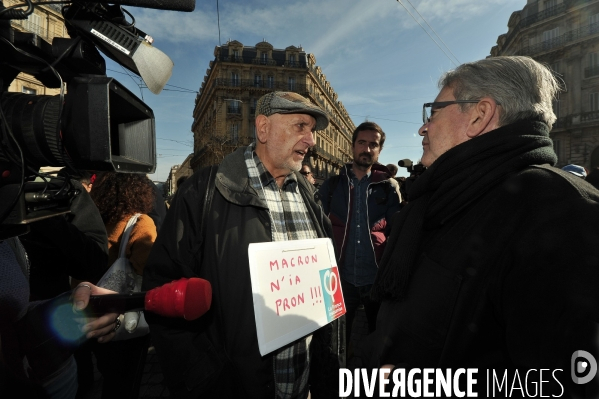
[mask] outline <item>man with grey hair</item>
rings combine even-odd
[[[183,277],[200,276],[212,284],[211,310],[195,322],[185,322],[147,314],[152,337],[170,393],[175,397],[196,398],[275,398],[304,399],[309,396],[328,398],[337,396],[337,377],[339,368],[344,364],[344,346],[343,329],[336,320],[281,348],[262,356],[259,350],[249,263],[248,246],[252,243],[332,237],[332,228],[319,203],[313,186],[299,174],[308,149],[314,145],[314,131],[325,129],[329,122],[326,112],[298,94],[290,92],[271,92],[258,99],[256,110],[256,142],[225,157],[220,165],[203,169],[193,175],[178,189],[144,271],[143,289],[150,289]],[[303,266],[317,270],[316,265]]]
[[[409,370],[429,368],[441,370],[477,369],[471,389],[481,397],[522,395],[598,397],[595,359],[598,359],[599,275],[599,193],[577,177],[553,167],[557,160],[549,133],[556,118],[551,104],[561,86],[548,68],[527,57],[496,57],[461,65],[441,78],[439,94],[433,103],[424,104],[422,126],[419,131],[423,147],[422,164],[428,168],[412,185],[409,204],[393,219],[391,234],[373,288],[373,298],[382,300],[377,321],[377,330],[370,338],[369,351],[361,356],[371,367]],[[457,376],[452,388],[436,385],[450,397],[466,388],[466,377]]]

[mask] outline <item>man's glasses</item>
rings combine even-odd
[[[309,175],[312,173],[308,171],[300,171],[300,175],[301,174],[305,176]]]
[[[439,102],[425,103],[423,106],[423,124],[429,123],[433,112],[437,110],[453,104],[472,103],[478,103],[480,100],[456,100],[452,101]]]

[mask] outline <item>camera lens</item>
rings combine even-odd
[[[14,136],[19,143],[26,159],[33,164],[37,166],[47,165],[52,166],[60,166],[64,165],[60,152],[58,138],[59,131],[58,127],[59,115],[59,96],[32,95],[19,93],[7,93],[2,94],[0,103],[8,124],[11,128]]]

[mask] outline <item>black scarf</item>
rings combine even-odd
[[[524,120],[494,130],[463,143],[451,149],[438,158],[413,184],[409,191],[410,201],[393,219],[392,228],[379,268],[372,291],[373,298],[379,301],[385,299],[398,300],[405,294],[411,273],[414,269],[422,237],[423,231],[440,227],[462,210],[500,184],[510,175],[532,165],[550,164],[554,165],[557,161],[549,134],[550,128],[543,122],[531,120]]]

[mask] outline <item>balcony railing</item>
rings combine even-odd
[[[328,160],[332,162],[334,164],[341,166],[345,163],[344,162],[343,160],[331,154],[323,148],[317,145],[314,145],[311,149],[311,151],[323,158]]]
[[[258,58],[254,58],[252,61],[253,64],[261,65],[276,66],[277,64],[276,60],[272,59],[266,59]]]
[[[241,108],[239,107],[232,107],[228,106],[227,109],[227,113],[232,114],[241,114]]]
[[[251,88],[259,88],[269,90],[280,90],[282,91],[291,90],[288,82],[267,82],[269,81],[256,82],[251,79],[243,79],[233,80],[225,78],[218,78],[213,81],[213,86],[226,87]],[[300,94],[306,92],[306,85],[295,82],[293,91],[300,93]]]
[[[284,65],[287,67],[298,68],[305,67],[307,66],[303,65],[298,61],[287,61]]]
[[[549,40],[530,46],[524,47],[519,53],[519,55],[530,55],[556,48],[583,38],[594,34],[599,33],[599,23],[595,23],[568,32],[553,39]]]
[[[528,16],[524,18],[514,27],[512,31],[507,37],[504,43],[505,48],[519,32],[522,29],[532,24],[543,20],[556,15],[560,14],[566,10],[566,3],[562,3],[556,6],[552,7],[545,10]]]
[[[520,28],[526,27],[540,21],[559,14],[566,10],[566,3],[561,3],[561,4],[548,8],[542,11],[528,16],[521,20],[520,24]]]
[[[274,84],[275,84],[274,80],[270,81],[270,82],[267,80],[262,80],[258,81],[254,80],[251,86],[257,88],[274,88]]]
[[[581,122],[588,122],[592,121],[599,120],[599,110],[597,110],[595,111],[581,113]]]
[[[586,123],[596,121],[599,123],[599,110],[595,110],[597,111],[592,111],[568,115],[558,118],[556,122],[554,123],[553,128],[568,128],[573,125],[577,125],[581,123]]]
[[[338,106],[338,100],[332,98],[330,94],[325,90],[326,91],[319,92],[321,93],[328,98],[330,102],[338,111],[341,116],[346,115],[347,117],[347,112],[345,109]],[[317,99],[322,106],[324,106],[324,101],[318,98],[316,94],[316,91],[312,88],[314,87],[310,87],[310,92],[305,94],[309,95],[308,94]],[[308,69],[314,74],[315,78],[316,77],[318,76],[316,71],[316,67],[313,66]],[[324,83],[323,79],[320,83]],[[346,118],[350,119],[349,116]]]
[[[230,62],[243,63],[244,61],[243,57],[239,56],[236,56],[232,55],[228,57],[224,60]]]
[[[54,37],[60,36],[52,34],[46,29],[43,28],[39,25],[33,23],[28,20],[11,20],[11,23],[27,32],[35,34],[47,41],[51,41]]]
[[[585,68],[584,73],[585,78],[589,78],[590,77],[599,75],[599,65],[597,65],[597,66]]]

